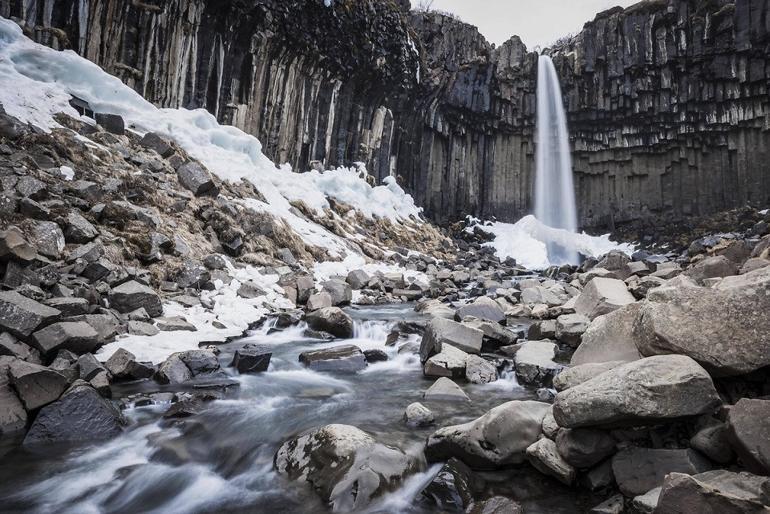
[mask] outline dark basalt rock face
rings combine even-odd
[[[469,214],[511,220],[530,212],[534,172],[534,125],[537,57],[516,36],[495,49],[472,26],[438,13],[408,12],[408,2],[385,0],[335,0],[330,8],[321,0],[157,0],[142,2],[52,0],[48,16],[43,3],[0,0],[0,15],[23,18],[28,35],[55,48],[71,48],[88,57],[161,106],[205,107],[222,122],[231,123],[260,138],[267,156],[303,171],[320,163],[327,167],[362,161],[379,180],[394,173],[431,217],[442,222]],[[600,14],[577,35],[549,48],[561,77],[571,132],[580,221],[583,226],[609,226],[626,221],[697,216],[748,203],[764,206],[770,199],[770,182],[763,172],[770,145],[767,90],[770,0],[647,0],[627,9],[616,8]]]

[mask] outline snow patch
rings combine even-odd
[[[71,181],[73,180],[75,175],[74,171],[71,167],[65,166],[60,166],[59,170],[61,174],[65,181]]]

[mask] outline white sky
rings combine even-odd
[[[519,35],[530,51],[537,45],[546,46],[565,35],[577,32],[599,12],[618,5],[625,7],[638,3],[639,0],[434,0],[432,9],[451,12],[464,21],[477,26],[482,34],[491,42],[499,45],[514,35]],[[422,0],[412,0],[412,4],[415,8]]]

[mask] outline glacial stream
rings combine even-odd
[[[124,434],[110,441],[72,447],[31,451],[10,440],[0,450],[0,502],[2,512],[109,513],[159,512],[168,513],[209,512],[329,512],[307,484],[290,482],[273,470],[273,457],[279,445],[289,437],[304,430],[331,423],[351,424],[374,435],[378,441],[420,454],[426,437],[438,427],[471,421],[493,407],[512,399],[534,399],[534,392],[518,385],[512,373],[503,373],[499,381],[485,385],[462,384],[472,403],[425,402],[421,395],[433,381],[422,376],[418,354],[397,351],[401,345],[420,342],[415,334],[391,347],[385,345],[388,334],[398,322],[420,320],[411,305],[347,308],[355,321],[355,338],[344,343],[356,344],[363,350],[378,348],[387,352],[390,361],[374,364],[358,374],[321,373],[308,370],[297,361],[302,351],[341,344],[339,340],[331,342],[304,337],[304,324],[279,331],[263,328],[221,347],[220,363],[233,375],[218,385],[230,383],[225,398],[210,402],[202,412],[183,419],[163,419],[168,403],[134,406],[123,411],[130,423]],[[525,467],[486,476],[488,486],[498,493],[516,496],[530,512],[574,512],[576,500],[572,491]],[[405,482],[400,489],[382,498],[370,507],[370,512],[436,512],[420,498],[420,492],[441,467],[434,464]],[[268,372],[241,376],[228,367],[235,349],[247,342],[271,345],[274,352]],[[436,413],[436,426],[411,429],[401,420],[406,406],[419,400]],[[152,381],[142,381],[112,389],[116,398],[139,392],[149,393],[165,390]]]

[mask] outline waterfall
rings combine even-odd
[[[546,55],[540,55],[538,63],[536,171],[535,190],[535,217],[544,224],[552,228],[561,229],[574,233],[577,229],[577,219],[572,172],[572,166],[565,112],[559,80],[551,58]],[[551,241],[546,243],[548,248],[548,259],[553,264],[578,264],[578,255],[576,250]]]

